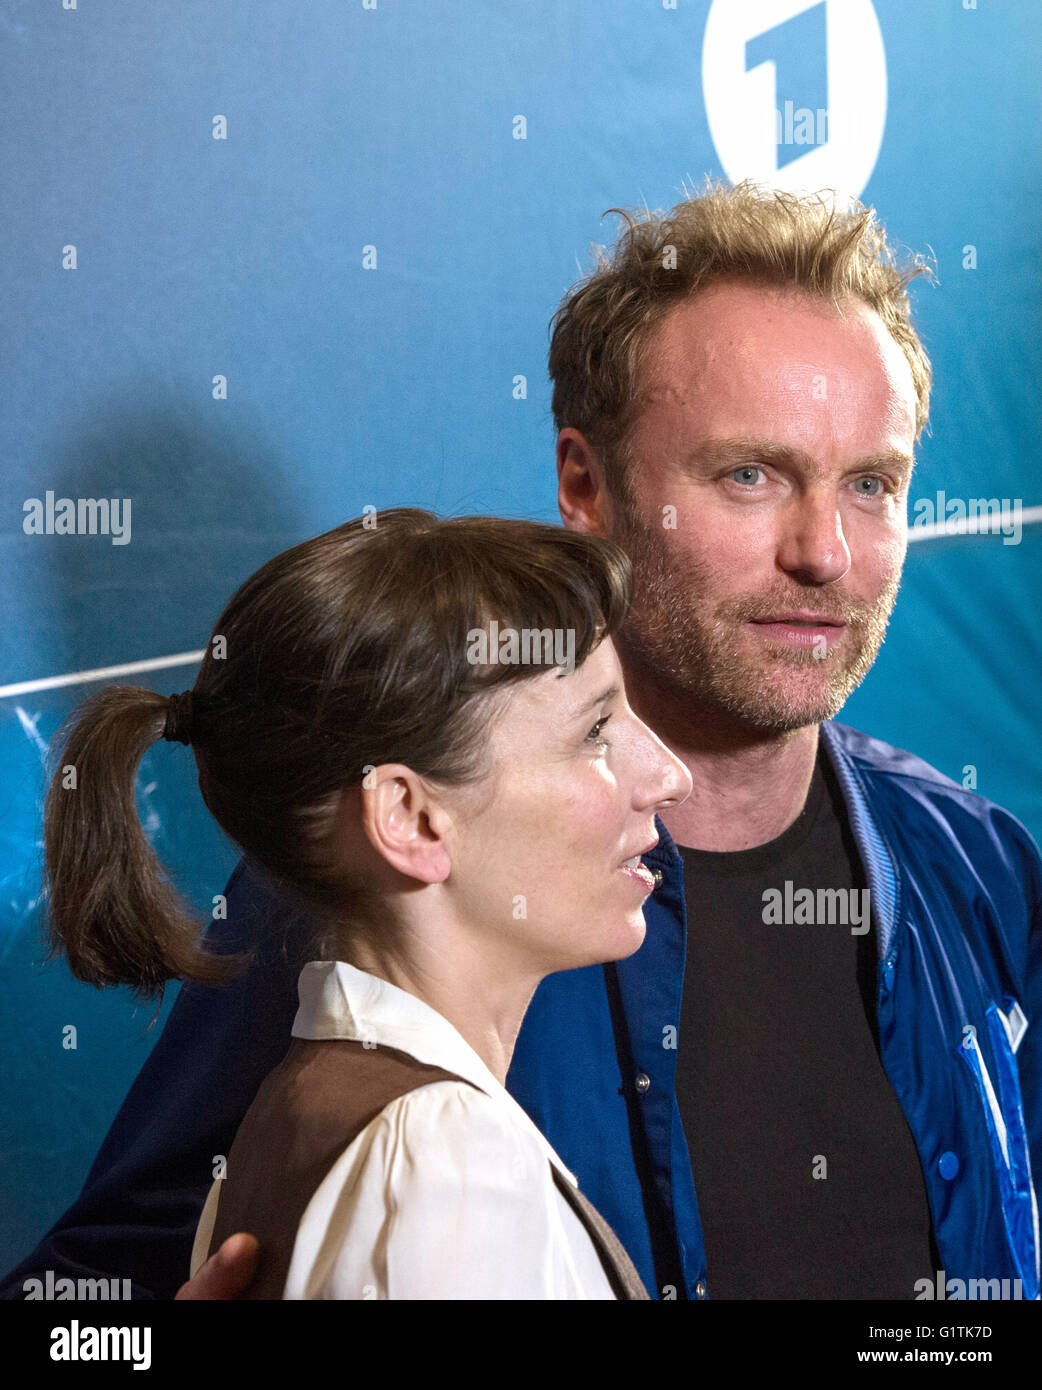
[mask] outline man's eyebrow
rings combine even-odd
[[[593,709],[616,697],[622,692],[618,684],[614,684],[573,712],[572,719],[576,721],[587,714]]]
[[[857,467],[868,471],[872,469],[894,468],[909,472],[913,470],[915,461],[914,456],[906,454],[898,449],[868,456],[857,461]]]
[[[769,463],[793,463],[814,469],[815,461],[803,451],[759,436],[707,439],[685,456],[683,461],[687,466],[714,465],[734,461],[738,464],[753,459]],[[894,468],[911,472],[914,466],[914,457],[898,449],[868,455],[855,460],[853,466],[866,472],[873,469]]]

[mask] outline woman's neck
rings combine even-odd
[[[516,963],[490,960],[465,941],[450,944],[432,937],[428,924],[423,935],[404,931],[394,952],[369,939],[354,938],[346,948],[345,957],[351,964],[412,994],[447,1019],[482,1060],[500,1084],[504,1085],[521,1023],[543,974],[519,969]]]

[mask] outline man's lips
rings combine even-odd
[[[808,612],[784,612],[764,618],[750,620],[751,624],[773,638],[794,647],[829,646],[837,642],[846,625],[844,620]]]
[[[750,620],[757,623],[770,624],[782,623],[821,626],[840,627],[845,626],[845,620],[830,617],[810,612],[801,611],[797,612],[781,612],[765,618]]]

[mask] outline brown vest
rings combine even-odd
[[[359,1039],[306,1040],[295,1037],[284,1059],[264,1080],[236,1135],[229,1157],[209,1249],[214,1252],[228,1236],[242,1230],[256,1235],[261,1249],[256,1278],[241,1298],[271,1301],[282,1297],[299,1223],[312,1196],[344,1150],[387,1105],[418,1087],[440,1080],[466,1080],[444,1069],[422,1063],[406,1053],[389,1047],[365,1048]],[[556,1185],[588,1232],[617,1299],[648,1299],[649,1295],[615,1233],[583,1195],[550,1164]]]

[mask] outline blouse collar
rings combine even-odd
[[[292,1028],[292,1036],[314,1040],[341,1038],[373,1042],[405,1052],[420,1062],[454,1072],[506,1107],[535,1136],[548,1159],[575,1188],[579,1183],[522,1107],[499,1082],[480,1057],[447,1018],[418,997],[389,982],[342,961],[310,961],[303,967],[298,980],[299,1007]]]

